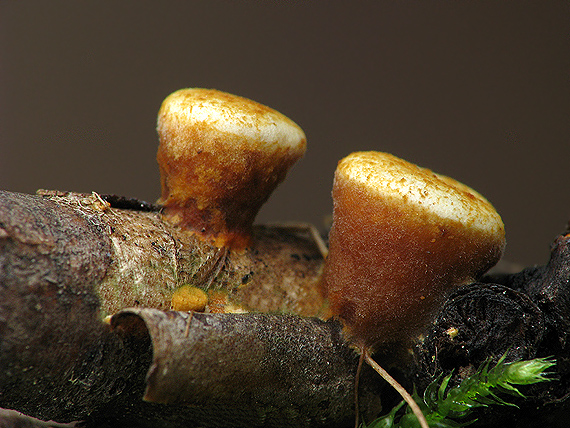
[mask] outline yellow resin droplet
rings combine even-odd
[[[190,311],[203,312],[208,302],[208,296],[202,289],[188,285],[184,285],[175,291],[171,300],[171,308],[177,311]]]

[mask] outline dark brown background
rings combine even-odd
[[[564,228],[570,216],[569,136],[570,126],[570,4],[566,1],[344,1],[282,2],[178,1],[32,1],[0,0],[0,188],[33,193],[38,188],[116,193],[153,201],[160,195],[156,156],[155,116],[163,98],[181,87],[211,87],[246,96],[280,110],[303,127],[308,137],[308,152],[260,213],[258,221],[303,220],[320,225],[331,209],[330,191],[336,162],[351,151],[372,149],[389,152],[458,179],[480,191],[493,202],[506,223],[508,243],[506,258],[526,264],[546,262],[550,240]]]

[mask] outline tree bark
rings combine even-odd
[[[354,424],[354,384],[358,357],[344,337],[339,322],[319,320],[327,307],[319,286],[324,253],[310,233],[299,228],[257,226],[253,247],[241,253],[224,251],[162,221],[158,207],[119,197],[43,191],[38,196],[0,192],[0,407],[13,409],[39,419],[67,423],[80,420],[86,427],[222,427],[342,427]],[[442,374],[454,373],[451,383],[458,383],[488,358],[498,360],[506,351],[508,361],[554,355],[558,362],[554,381],[525,388],[528,399],[518,401],[519,409],[486,409],[477,414],[479,426],[501,426],[513,421],[525,421],[526,426],[561,426],[569,409],[570,377],[568,334],[570,327],[570,235],[561,235],[554,243],[550,262],[545,266],[526,269],[517,274],[486,276],[481,283],[471,284],[453,293],[412,351],[413,359],[397,360],[393,373],[411,388],[411,381],[421,390]],[[393,392],[365,366],[359,388],[359,410],[367,423],[398,401]],[[169,311],[173,292],[185,284],[200,288],[208,295],[207,314]],[[46,426],[43,422],[1,410],[0,426]],[[380,350],[376,357],[394,361],[394,348]]]
[[[106,273],[96,286],[102,313],[110,315],[126,307],[150,307],[160,309],[169,309],[173,292],[182,285],[193,285],[210,293],[212,309],[219,311],[255,311],[289,312],[308,316],[320,314],[324,300],[318,284],[324,261],[318,244],[307,227],[269,226],[261,225],[254,227],[254,245],[242,252],[225,251],[199,239],[193,234],[163,221],[158,207],[142,203],[119,200],[119,206],[138,209],[116,208],[96,193],[89,195],[67,192],[41,191],[41,196],[27,198],[28,207],[33,211],[33,204],[50,205],[53,213],[68,212],[98,228],[97,240],[108,248],[109,257],[100,265],[105,268]],[[71,220],[64,219],[58,228],[66,228]],[[117,197],[107,197],[114,202]]]

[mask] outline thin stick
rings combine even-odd
[[[355,391],[354,395],[355,407],[355,428],[358,428],[359,422],[359,403],[358,394],[359,386],[359,382],[362,366],[364,359],[364,352],[361,352],[355,378]]]
[[[299,231],[300,232],[308,233],[324,259],[326,259],[328,255],[328,248],[320,234],[315,226],[309,223],[297,222],[281,222],[272,224],[273,226],[282,227]]]
[[[184,338],[187,338],[189,335],[190,327],[193,317],[193,311],[190,311],[186,326],[186,328],[184,334]]]
[[[223,247],[216,251],[215,256],[215,262],[210,272],[207,272],[208,278],[203,289],[208,290],[213,281],[219,274],[226,262],[229,249],[227,247]]]
[[[369,353],[369,351],[365,349],[361,349],[361,351],[364,356],[365,361],[397,391],[411,408],[414,414],[417,418],[422,428],[429,428],[426,419],[418,405],[408,392],[385,370],[373,360]]]

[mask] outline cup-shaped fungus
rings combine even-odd
[[[299,126],[282,114],[270,108],[248,99],[215,90],[191,88],[176,91],[165,99],[159,111],[157,129],[160,141],[157,156],[161,177],[162,194],[159,202],[163,207],[163,214],[166,220],[212,241],[218,247],[243,248],[250,244],[252,223],[259,210],[274,189],[284,178],[289,168],[304,154],[306,146],[305,135]]]
[[[358,152],[350,155],[339,162],[335,175],[333,189],[334,208],[328,259],[325,266],[324,283],[333,313],[344,321],[351,339],[362,349],[389,342],[404,342],[421,332],[437,307],[443,302],[447,291],[454,287],[471,282],[495,264],[501,257],[505,243],[504,227],[501,218],[490,203],[477,192],[453,179],[419,167],[389,154],[377,152]]]

